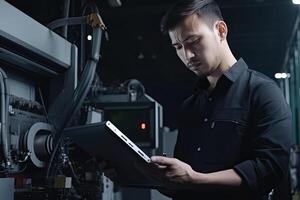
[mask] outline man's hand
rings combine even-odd
[[[162,173],[165,179],[170,182],[172,183],[184,185],[189,185],[193,183],[193,179],[196,174],[196,173],[191,167],[191,166],[175,158],[171,158],[160,156],[151,156],[151,161],[159,166],[163,169],[164,173]]]
[[[201,179],[205,180],[205,175],[194,171],[191,166],[175,158],[170,158],[162,156],[151,156],[152,164],[150,165],[143,165],[143,167],[139,166],[138,167],[146,176],[155,180],[163,184],[164,187],[169,190],[192,189],[196,187],[195,182],[196,177],[198,181]]]
[[[162,156],[151,156],[152,164],[147,166],[142,169],[145,175],[158,181],[164,185],[166,189],[173,190],[185,190],[196,189],[223,188],[236,188],[240,186],[242,181],[240,176],[232,169],[223,170],[210,173],[202,173],[194,171],[191,166],[175,158],[170,158]]]

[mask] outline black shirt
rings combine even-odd
[[[234,169],[236,173],[240,175],[242,179],[242,185],[239,189],[239,192],[226,189],[209,189],[178,192],[174,199],[192,199],[188,197],[196,195],[198,199],[207,199],[211,200],[216,199],[264,199],[273,188],[274,188],[281,182],[288,171],[289,151],[290,146],[291,124],[291,117],[290,110],[280,90],[275,82],[261,73],[249,69],[243,59],[239,59],[235,64],[220,77],[214,90],[209,94],[207,90],[209,83],[206,78],[199,79],[198,83],[193,95],[188,98],[183,104],[180,119],[179,133],[174,153],[175,157],[189,164],[197,172],[207,173],[230,169]]]

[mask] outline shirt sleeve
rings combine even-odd
[[[251,104],[252,105],[251,110],[253,118],[253,126],[251,129],[250,136],[251,150],[249,159],[237,164],[233,169],[241,176],[243,184],[249,192],[259,194],[268,194],[272,188],[274,188],[284,178],[288,171],[289,158],[289,154],[291,142],[291,133],[292,129],[291,120],[291,113],[289,107],[286,102],[279,87],[274,83],[270,83],[268,82],[257,87],[253,92],[253,96]]]

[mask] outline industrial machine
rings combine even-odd
[[[145,93],[143,85],[138,80],[130,80],[126,81],[118,87],[112,88],[103,85],[96,71],[99,64],[101,43],[107,35],[105,26],[96,5],[92,3],[86,4],[82,12],[83,16],[63,18],[50,23],[47,28],[5,1],[0,0],[0,126],[0,199],[10,200],[49,199],[86,199],[90,200],[113,199],[116,193],[112,183],[100,171],[96,160],[85,152],[78,148],[70,141],[65,138],[63,130],[68,127],[110,120],[122,130],[127,130],[128,136],[141,147],[146,149],[150,152],[159,147],[159,133],[162,127],[162,109],[161,105]],[[81,37],[77,44],[67,41],[67,26],[80,25]],[[91,31],[92,40],[90,45],[85,45],[86,30]],[[59,27],[65,27],[60,35],[53,31]],[[109,1],[115,6],[119,5],[121,1]],[[67,13],[68,7],[64,7]]]

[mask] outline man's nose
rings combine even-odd
[[[192,58],[196,55],[189,49],[185,48],[184,50],[184,54],[187,61],[189,62],[191,59]]]

